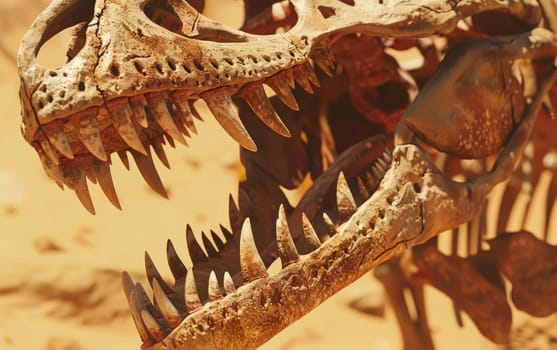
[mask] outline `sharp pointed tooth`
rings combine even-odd
[[[126,294],[130,308],[130,312],[135,325],[138,332],[143,343],[147,346],[153,345],[155,343],[144,324],[140,314],[142,310],[138,299],[137,291],[133,285],[130,287],[132,288],[130,293]],[[124,288],[126,291],[126,282],[122,282],[124,283]]]
[[[161,286],[156,278],[152,278],[153,297],[155,303],[159,308],[163,317],[172,329],[176,328],[180,323],[182,319],[180,313],[172,302],[167,295]]]
[[[310,249],[314,250],[320,247],[321,243],[319,238],[313,227],[313,226],[308,218],[305,213],[302,213],[302,221],[304,240],[307,244]]]
[[[51,145],[52,145],[63,155],[67,158],[71,159],[75,158],[69,142],[66,136],[64,129],[64,123],[60,120],[56,120],[48,124],[50,125],[49,129],[46,133]]]
[[[223,248],[225,244],[218,235],[215,231],[211,230],[211,236],[215,244],[218,251],[220,252],[222,248]]]
[[[97,161],[94,166],[93,169],[97,178],[101,188],[104,193],[112,204],[117,208],[121,210],[121,207],[118,196],[115,189],[111,173],[108,162]]]
[[[173,244],[171,240],[167,240],[167,258],[168,264],[173,276],[177,280],[185,277],[187,270],[184,264],[177,254]]]
[[[338,177],[336,193],[337,203],[337,208],[339,212],[342,221],[345,221],[352,216],[352,215],[357,209],[357,207],[352,194],[345,177],[343,173],[341,172]]]
[[[383,157],[385,161],[389,164],[393,163],[392,162],[392,149],[386,149],[383,153]]]
[[[293,110],[299,111],[299,106],[291,89],[288,82],[286,76],[287,76],[283,71],[267,79],[265,82],[268,85],[272,88],[283,103]]]
[[[313,55],[314,61],[320,68],[322,71],[330,77],[334,76],[335,66],[333,59],[331,50],[319,50],[321,51],[317,52]]]
[[[107,161],[107,157],[101,139],[101,137],[96,118],[96,110],[87,110],[82,116],[75,119],[74,124],[79,138],[85,146],[94,156],[103,161]]]
[[[191,111],[190,105],[185,92],[180,91],[176,91],[169,96],[176,107],[178,115],[187,128],[197,135],[197,130],[194,123],[192,109]]]
[[[164,198],[168,198],[168,195],[150,156],[146,156],[136,151],[132,150],[131,152],[134,159],[141,174],[147,183],[153,190]]]
[[[147,277],[147,280],[151,283],[151,287],[153,287],[152,281],[155,279],[159,282],[159,286],[163,287],[166,293],[171,293],[170,289],[164,281],[161,276],[149,255],[148,252],[145,252],[144,257],[145,268]]]
[[[127,170],[130,170],[130,165],[129,160],[127,155],[127,151],[120,151],[118,152],[117,152],[119,157],[121,160],[123,164]]]
[[[197,110],[194,105],[195,101],[193,100],[188,100],[188,102],[192,115],[197,119],[201,121],[203,121],[203,119],[201,115]]]
[[[118,99],[112,100],[107,103],[107,107],[115,129],[123,140],[133,149],[147,156],[147,152],[143,144],[136,131],[131,119],[133,113],[126,98],[120,98]]]
[[[245,284],[246,283],[268,276],[266,268],[258,251],[256,246],[251,228],[250,219],[246,218],[242,227],[240,241],[240,263],[242,276]]]
[[[276,227],[277,245],[278,251],[281,261],[283,268],[299,260],[299,255],[295,246],[288,224],[285,211],[283,204],[280,204],[279,210],[278,217],[276,221]]]
[[[224,236],[226,241],[228,241],[234,238],[232,232],[223,226],[221,225],[219,225],[222,233],[223,233]]]
[[[233,233],[240,233],[244,218],[241,214],[231,194],[229,196],[229,218],[230,226],[232,230]]]
[[[208,256],[208,257],[213,258],[218,256],[218,252],[217,251],[214,247],[210,240],[209,240],[207,236],[203,231],[202,234],[202,241]]]
[[[168,135],[167,134],[163,134],[163,136],[166,140],[169,145],[173,148],[175,148],[175,143],[173,139]]]
[[[55,181],[60,188],[63,189],[63,184],[65,183],[68,185],[65,179],[62,171],[59,166],[52,162],[50,158],[46,156],[42,148],[36,147],[36,149],[44,169],[48,176]]]
[[[222,299],[223,295],[219,286],[215,271],[211,271],[208,282],[208,297],[209,301],[215,301],[221,299]]]
[[[133,96],[129,98],[129,103],[133,112],[133,116],[135,120],[140,126],[144,128],[148,128],[148,120],[147,115],[145,111],[145,107],[148,103],[144,95],[136,95],[138,96]]]
[[[381,178],[382,179],[385,173],[376,165],[378,164],[374,164],[372,167],[372,171],[374,176],[378,183],[379,182]]]
[[[153,115],[162,129],[172,137],[172,138],[186,146],[187,146],[187,142],[172,118],[165,102],[169,99],[162,93],[150,93],[145,95],[148,101],[153,113]]]
[[[122,274],[122,284],[125,295],[129,303],[130,301],[130,297],[135,287],[134,288],[134,283],[131,277],[128,272],[124,271]]]
[[[324,222],[327,228],[327,234],[330,236],[332,236],[336,234],[336,227],[334,223],[328,214],[324,212],[322,215],[323,219]]]
[[[313,89],[312,84],[317,87],[319,87],[319,82],[317,78],[313,69],[309,63],[305,63],[307,64],[303,64],[296,66],[293,70],[294,78],[303,89],[309,94],[313,94],[314,90]]]
[[[244,99],[255,113],[267,126],[280,135],[287,137],[291,136],[290,132],[286,126],[277,114],[265,93],[263,86],[259,83],[255,83],[241,89],[241,91],[237,94]]]
[[[370,197],[370,194],[362,179],[359,176],[357,180],[358,185],[358,189],[361,197],[364,201]]]
[[[202,249],[195,237],[192,229],[190,225],[186,225],[186,241],[189,255],[194,265],[203,262],[207,260],[207,256]]]
[[[190,313],[196,310],[202,306],[202,304],[198,293],[193,271],[191,269],[187,271],[186,275],[184,291],[184,296],[186,311]]]
[[[40,145],[45,155],[49,158],[52,163],[56,165],[60,165],[60,164],[59,160],[54,151],[53,151],[49,141],[46,139],[44,139],[40,141]]]
[[[381,158],[378,158],[376,162],[377,162],[379,166],[380,165],[384,173],[385,171],[386,173],[386,169],[387,170],[389,166],[384,159],[380,157]]]
[[[236,288],[232,278],[229,272],[227,271],[225,271],[223,279],[224,288],[226,295],[230,294],[236,291]]]
[[[94,184],[97,184],[97,178],[93,168],[91,167],[89,167],[84,169],[86,176],[86,178]]]
[[[314,86],[319,87],[320,87],[320,84],[318,79],[315,73],[314,69],[310,63],[306,63],[305,65],[302,65],[304,72],[308,78],[308,79]]]
[[[219,88],[205,93],[201,96],[206,103],[216,119],[227,133],[243,147],[251,151],[257,151],[257,146],[242,123],[238,114],[238,111],[232,100],[230,93],[227,88]]]
[[[75,191],[78,198],[82,204],[90,213],[94,215],[95,211],[90,194],[88,188],[86,179],[85,172],[80,170],[75,170],[71,177],[70,183],[70,187]]]
[[[366,175],[366,181],[369,188],[373,190],[374,188],[375,190],[378,184],[378,181],[371,173],[367,172],[366,171],[365,177]]]
[[[147,329],[150,335],[158,342],[162,341],[166,336],[165,332],[159,323],[155,319],[148,310],[144,309],[140,311],[140,316],[143,323]]]
[[[152,146],[157,156],[166,168],[170,169],[170,165],[162,143],[162,138],[157,137],[151,141]]]

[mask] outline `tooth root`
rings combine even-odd
[[[60,165],[60,164],[59,160],[54,151],[53,151],[49,141],[46,139],[44,139],[40,141],[40,145],[45,154],[50,160],[50,161],[56,165]]]
[[[217,251],[207,236],[203,231],[202,233],[202,241],[208,256],[208,257],[213,258],[218,256],[218,252]]]
[[[66,136],[64,129],[64,123],[60,120],[56,120],[50,123],[52,128],[46,133],[51,145],[52,145],[64,156],[69,159],[73,159],[74,155],[69,142]]]
[[[183,262],[179,257],[171,240],[167,240],[167,259],[169,267],[175,280],[186,277],[187,270]]]
[[[255,113],[267,126],[280,135],[287,137],[291,136],[290,132],[286,126],[277,114],[265,93],[263,86],[259,82],[243,88],[238,95],[244,99]]]
[[[308,218],[305,213],[302,213],[302,223],[304,239],[310,249],[314,250],[320,247],[321,243],[319,238],[313,227],[313,226]]]
[[[264,264],[256,246],[251,228],[250,219],[246,218],[242,227],[240,241],[240,263],[242,276],[245,284],[246,283],[268,276],[268,274]]]
[[[126,294],[130,308],[131,315],[137,330],[143,343],[147,346],[153,345],[155,343],[145,325],[141,317],[141,306],[138,299],[137,291],[132,284],[130,294],[126,293]],[[124,281],[124,286],[124,290],[126,290],[126,285]]]
[[[132,150],[131,152],[134,159],[141,174],[146,182],[153,190],[164,198],[168,198],[168,195],[150,156],[146,156],[136,151]]]
[[[145,111],[145,107],[149,104],[143,95],[136,95],[138,96],[133,96],[129,98],[129,103],[133,112],[134,119],[140,126],[144,128],[148,128],[148,120],[147,115]]]
[[[80,170],[76,170],[72,175],[70,182],[70,186],[75,192],[78,198],[82,204],[90,213],[94,215],[95,211],[89,191],[86,179],[85,172]]]
[[[189,314],[202,307],[202,304],[198,293],[193,271],[190,269],[186,274],[185,284],[184,291],[184,297],[186,310]]]
[[[277,246],[279,254],[283,268],[295,262],[299,261],[299,255],[295,246],[288,224],[285,211],[283,203],[279,208],[278,219],[277,217],[276,224]]]
[[[119,151],[117,152],[120,159],[127,170],[130,170],[130,165],[129,160],[127,155],[127,151]]]
[[[257,150],[257,146],[245,128],[241,121],[236,107],[233,102],[229,91],[225,88],[220,88],[205,93],[201,96],[205,101],[216,119],[227,133],[243,147],[254,152]]]
[[[189,255],[194,265],[203,262],[207,260],[207,256],[202,249],[195,237],[192,229],[190,225],[186,225],[186,241]]]
[[[211,230],[211,236],[216,246],[217,250],[218,251],[220,252],[222,248],[223,248],[225,244],[217,234],[215,231]]]
[[[136,131],[131,119],[133,113],[129,104],[128,103],[126,98],[121,98],[107,102],[107,107],[115,129],[122,139],[133,149],[147,156],[147,152],[143,144]]]
[[[224,290],[225,290],[226,295],[230,294],[236,291],[236,288],[232,278],[229,272],[227,271],[225,271],[223,279]]]
[[[336,226],[328,214],[324,212],[322,215],[324,223],[325,223],[327,230],[327,234],[330,236],[332,236],[336,234],[337,232]]]
[[[144,309],[140,311],[140,316],[142,321],[150,335],[158,342],[162,341],[166,336],[166,335],[161,326],[155,319],[148,310]]]
[[[170,169],[170,164],[166,154],[164,150],[164,148],[162,144],[162,139],[157,138],[153,140],[152,141],[152,146],[157,156],[166,168]]]
[[[107,156],[104,149],[101,138],[100,132],[97,124],[96,115],[96,111],[89,111],[79,118],[74,121],[75,128],[77,131],[78,136],[81,141],[89,151],[92,154],[100,160],[107,161]]]
[[[155,304],[157,305],[163,317],[168,324],[172,329],[176,328],[180,323],[182,319],[180,313],[160,285],[157,279],[153,277],[152,281],[153,295]]]
[[[223,295],[220,289],[216,275],[215,271],[211,271],[208,282],[208,300],[211,301],[215,301],[221,299],[222,299]]]
[[[172,118],[168,109],[166,102],[167,98],[161,93],[150,93],[146,95],[146,97],[154,116],[161,128],[173,138],[182,144],[187,146],[187,142]]]
[[[340,215],[342,221],[345,221],[352,216],[352,215],[357,209],[357,207],[352,194],[345,177],[343,173],[341,172],[338,177],[336,193],[337,203],[337,208]]]
[[[102,190],[112,204],[117,208],[121,210],[121,205],[116,191],[114,185],[108,162],[97,161],[93,168],[94,172]]]
[[[287,80],[285,73],[281,72],[267,79],[265,82],[268,85],[273,89],[281,101],[287,106],[293,110],[299,111],[299,106],[291,89]]]
[[[190,103],[184,93],[179,92],[181,91],[176,91],[170,95],[170,97],[175,106],[179,117],[183,122],[187,128],[195,134],[198,134],[197,129],[194,123],[192,110],[190,106]]]
[[[370,194],[362,179],[359,176],[357,180],[358,185],[358,189],[361,197],[363,201],[367,200],[370,196]]]

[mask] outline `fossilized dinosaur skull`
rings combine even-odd
[[[195,266],[187,270],[169,242],[168,258],[176,283],[168,287],[147,258],[147,273],[154,293],[153,304],[141,285],[124,276],[124,288],[145,349],[254,348],[361,275],[408,246],[423,243],[440,232],[470,220],[494,185],[508,178],[530,134],[540,106],[555,77],[551,63],[557,54],[557,43],[551,31],[539,28],[505,37],[469,40],[452,48],[434,74],[406,110],[396,130],[394,150],[378,157],[378,139],[367,139],[349,149],[316,182],[297,208],[302,223],[292,224],[281,207],[277,221],[276,239],[263,245],[255,243],[249,220],[231,213],[232,234],[225,232],[226,245],[213,234],[217,249],[204,240],[205,254],[188,228],[188,249]],[[258,146],[242,122],[233,98],[243,98],[256,115],[274,132],[285,137],[300,138],[299,129],[294,136],[265,94],[263,83],[272,88],[283,103],[296,111],[300,106],[292,91],[296,84],[309,93],[319,84],[313,64],[332,76],[334,65],[331,47],[344,36],[354,34],[385,38],[413,40],[452,33],[460,20],[489,11],[502,11],[534,29],[543,16],[535,2],[515,0],[453,1],[373,1],[295,0],[273,4],[274,16],[294,14],[297,21],[283,34],[256,35],[226,27],[205,17],[184,0],[96,1],[54,1],[39,17],[23,40],[19,56],[24,137],[38,152],[46,172],[60,185],[71,187],[88,210],[94,212],[85,179],[97,181],[114,205],[120,206],[110,174],[110,154],[117,152],[126,163],[125,152],[130,151],[146,181],[163,196],[165,192],[152,161],[150,146],[165,163],[163,143],[184,142],[195,131],[193,101],[203,99],[219,123],[244,148],[255,152]],[[336,192],[336,218],[323,217],[329,240],[316,233],[306,214],[341,173],[359,162],[373,165],[358,206],[343,174],[339,177]],[[426,144],[457,157],[482,158],[502,150],[493,170],[466,183],[456,183],[439,172],[422,146]],[[77,25],[66,65],[49,71],[35,61],[41,46],[57,32]],[[265,268],[279,256],[284,269],[270,277]],[[408,88],[412,85],[409,79],[400,79]]]

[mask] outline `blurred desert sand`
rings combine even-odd
[[[116,159],[112,168],[114,178],[124,209],[122,213],[112,207],[98,188],[91,187],[98,215],[92,217],[81,206],[71,191],[62,191],[46,176],[34,151],[24,141],[19,132],[20,114],[17,94],[19,83],[15,61],[19,40],[38,12],[44,8],[49,1],[13,0],[0,0],[0,136],[0,315],[0,349],[78,350],[85,349],[139,349],[139,341],[127,309],[127,303],[120,287],[120,272],[126,270],[139,279],[143,278],[144,251],[148,251],[164,275],[169,276],[164,254],[167,237],[172,239],[181,255],[185,257],[184,226],[189,222],[196,232],[216,228],[219,223],[227,223],[227,193],[236,193],[239,170],[237,147],[209,116],[198,127],[200,136],[191,140],[189,150],[182,147],[168,150],[172,170],[157,166],[170,194],[170,200],[161,199],[149,189],[135,169],[129,172]],[[348,348],[388,350],[401,348],[394,317],[388,308],[384,319],[368,316],[348,307],[349,302],[362,295],[383,301],[382,288],[369,276],[365,276],[266,344],[263,349],[329,349]],[[428,288],[428,301],[434,338],[440,349],[494,348],[481,338],[468,320],[466,329],[456,328],[449,299]],[[239,18],[224,17],[237,11],[239,1],[214,1],[209,3],[208,12],[211,17],[239,24]],[[41,56],[41,63],[54,65],[62,63],[65,40],[53,41]]]

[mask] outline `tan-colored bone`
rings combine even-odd
[[[237,108],[233,102],[229,91],[225,87],[207,92],[201,95],[203,99],[216,119],[227,133],[243,147],[251,151],[256,151],[257,147],[253,140],[244,126],[239,117]]]
[[[227,271],[225,271],[223,279],[224,290],[225,290],[226,295],[228,295],[236,291],[236,288],[232,278],[229,272]]]
[[[106,105],[114,126],[114,127],[120,136],[131,148],[147,157],[147,151],[138,135],[136,130],[132,122],[133,113],[129,104],[126,98],[121,98],[116,100],[108,101]]]
[[[146,94],[146,98],[157,122],[163,130],[171,136],[175,140],[181,143],[186,146],[188,145],[184,137],[178,128],[171,115],[166,104],[168,97],[164,94],[159,92],[157,93],[150,93]]]
[[[189,314],[196,310],[202,307],[202,304],[198,293],[194,275],[193,270],[189,269],[186,274],[184,292],[184,298],[186,310]]]
[[[63,155],[67,158],[72,159],[74,158],[74,154],[72,150],[69,142],[66,136],[64,129],[64,123],[61,121],[52,122],[50,130],[46,133],[51,145],[52,145]]]
[[[276,221],[276,237],[277,247],[282,266],[283,268],[293,263],[298,261],[300,258],[293,240],[288,224],[284,207],[285,206],[281,204],[279,208],[278,217]]]
[[[99,129],[97,123],[97,115],[96,110],[89,109],[83,113],[83,115],[75,117],[74,121],[74,125],[77,131],[78,136],[81,141],[89,151],[89,152],[102,161],[107,161],[107,156],[104,149]]]
[[[255,280],[268,276],[266,268],[257,249],[253,235],[249,218],[246,218],[241,229],[240,246],[240,261],[241,271],[244,283],[248,283]]]
[[[180,313],[172,302],[168,297],[161,287],[157,279],[155,277],[152,281],[153,295],[154,302],[158,307],[161,313],[165,320],[172,329],[178,326],[182,320]]]
[[[211,271],[208,282],[208,300],[211,301],[215,301],[221,299],[222,299],[223,295],[220,288],[216,275],[215,271]]]
[[[291,136],[290,132],[286,126],[277,114],[265,93],[263,86],[259,83],[254,83],[256,84],[247,85],[238,92],[238,96],[242,97],[259,118],[271,129],[280,135],[287,137]]]
[[[299,111],[299,106],[292,91],[291,86],[294,83],[289,83],[288,78],[289,75],[292,80],[293,78],[292,74],[288,74],[281,72],[269,78],[264,82],[273,89],[281,101],[290,108],[296,111]]]
[[[44,139],[40,141],[40,145],[45,155],[49,158],[51,162],[58,166],[59,164],[60,166],[60,161],[58,157],[52,148],[48,139]]]

